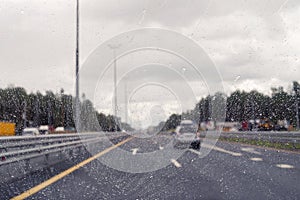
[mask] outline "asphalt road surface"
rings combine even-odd
[[[0,199],[9,199],[27,192],[28,199],[150,199],[263,199],[300,199],[300,154],[295,152],[279,151],[246,145],[222,142],[218,142],[209,155],[203,158],[199,157],[199,150],[188,150],[178,159],[171,160],[169,165],[161,169],[145,173],[132,173],[115,170],[95,159],[81,167],[64,176],[59,177],[56,181],[45,186],[43,182],[87,159],[92,156],[86,151],[75,157],[37,172],[1,185],[0,190]],[[162,149],[170,138],[166,136],[161,136],[154,139],[142,139],[134,138],[119,146],[135,155]],[[32,194],[28,191],[38,185],[36,193]],[[112,149],[107,155],[116,150]],[[211,148],[206,146],[200,148]]]

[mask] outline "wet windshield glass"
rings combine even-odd
[[[196,129],[192,127],[182,127],[179,132],[182,133],[196,133]]]
[[[300,199],[300,0],[93,0],[0,0],[0,199],[69,199],[73,200],[98,199],[169,199],[173,200],[198,199]]]

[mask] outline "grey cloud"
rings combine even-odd
[[[232,82],[235,76],[241,75],[241,79],[252,79],[267,80],[272,76],[287,82],[297,79],[299,73],[299,64],[295,61],[286,60],[284,55],[294,55],[299,58],[300,50],[292,42],[297,42],[298,37],[292,39],[288,32],[293,32],[297,33],[296,24],[290,29],[281,17],[280,13],[296,13],[300,2],[296,0],[289,1],[281,0],[268,1],[264,0],[242,1],[238,0],[218,1],[214,0],[208,1],[191,0],[187,1],[172,0],[156,1],[129,1],[121,0],[107,1],[91,0],[87,1],[81,0],[81,8],[81,60],[85,59],[92,50],[101,42],[123,31],[148,26],[158,26],[177,31],[185,35],[189,35],[201,45],[217,65],[225,81]],[[1,4],[0,17],[0,65],[3,72],[0,76],[2,86],[12,83],[34,90],[58,89],[56,87],[65,87],[66,91],[72,91],[74,77],[75,17],[75,1],[46,1],[32,0],[30,1],[5,1]],[[284,40],[291,38],[290,43],[293,48],[286,46]],[[252,66],[256,70],[251,70]]]
[[[109,2],[107,1],[102,1],[94,0],[84,4],[83,7],[85,15],[91,19],[97,20],[97,18],[107,18],[110,20],[120,20],[125,21],[128,23],[134,23],[139,22],[144,12],[145,15],[145,24],[152,21],[157,22],[166,26],[179,26],[181,27],[188,26],[202,18],[225,16],[229,15],[237,11],[245,12],[249,12],[261,17],[273,15],[280,10],[280,9],[286,2],[286,0],[275,0],[271,2],[267,0],[254,0],[250,1],[230,0],[225,1],[219,0],[213,0],[209,1],[203,0],[192,0],[188,1],[174,0],[163,0],[165,1],[157,0],[150,1],[144,0],[145,1],[138,0],[127,2],[129,1],[124,1],[114,0]]]

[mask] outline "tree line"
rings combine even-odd
[[[172,114],[164,124],[163,130],[168,130],[176,128],[182,119],[191,119],[197,122],[206,122],[211,120],[215,120],[212,115],[212,106],[213,102],[219,99],[216,109],[226,109],[225,121],[230,122],[240,122],[258,119],[268,119],[275,124],[276,124],[278,120],[286,120],[295,127],[297,126],[297,109],[299,109],[300,95],[300,87],[298,82],[293,82],[293,90],[289,91],[290,92],[285,91],[283,87],[271,88],[271,96],[259,92],[254,90],[249,92],[238,90],[235,91],[228,96],[222,93],[218,93],[211,96],[210,95],[201,99],[196,105],[194,109],[181,114]],[[222,103],[226,103],[226,105],[222,105]],[[298,113],[298,119],[299,117],[299,111]]]
[[[173,129],[180,123],[181,119],[192,119],[198,122],[205,122],[211,120],[216,120],[212,114],[212,104],[217,101],[215,109],[225,109],[226,113],[225,120],[231,122],[237,122],[248,121],[252,119],[262,119],[267,118],[275,123],[279,120],[288,120],[292,126],[296,126],[297,122],[296,111],[296,107],[299,107],[300,97],[300,87],[298,82],[293,82],[293,90],[289,92],[285,91],[283,87],[273,88],[271,96],[255,91],[247,92],[238,90],[233,92],[228,96],[222,93],[218,93],[204,97],[196,104],[194,109],[188,111],[181,114],[172,114],[166,121],[159,124],[165,130]],[[41,125],[51,125],[55,127],[61,126],[66,127],[75,127],[73,115],[74,96],[65,94],[63,88],[58,94],[51,91],[46,91],[44,95],[40,92],[32,93],[28,94],[24,88],[10,86],[0,90],[0,121],[8,121],[16,124],[16,132],[20,134],[24,127],[37,127]],[[130,125],[120,122],[121,120],[115,120],[115,117],[111,115],[106,115],[95,110],[93,103],[83,96],[80,103],[81,113],[81,130],[85,131],[97,131],[99,126],[104,131],[113,131],[122,129],[132,130]],[[96,117],[99,124],[93,124],[85,117],[91,114]]]
[[[71,95],[65,94],[63,89],[58,93],[54,93],[51,91],[46,91],[44,95],[40,92],[32,93],[28,94],[24,88],[19,87],[10,86],[4,89],[0,89],[0,121],[12,122],[16,124],[16,134],[20,134],[25,127],[37,127],[41,125],[50,125],[54,127],[75,127],[73,115],[73,107],[75,98]],[[93,114],[97,117],[101,130],[106,131],[115,131],[116,129],[120,130],[120,124],[114,122],[116,121],[112,115],[106,115],[95,110],[92,102],[87,99],[85,99],[83,94],[82,100],[80,103],[80,109],[82,113],[81,118],[81,131],[92,131],[99,130],[99,126],[93,126],[84,118],[88,114]],[[128,129],[130,129],[129,125],[125,124],[121,124]]]

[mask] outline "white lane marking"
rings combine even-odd
[[[189,151],[194,153],[200,156],[201,154],[202,153],[198,151],[193,149],[189,149]]]
[[[247,148],[249,147],[245,148],[242,147],[241,150],[245,152],[253,153],[254,154],[261,155],[261,152],[256,151],[254,148]]]
[[[240,153],[234,152],[220,148],[221,147],[214,146],[207,144],[202,144],[200,145],[207,148],[211,148],[217,151],[229,154],[233,156],[242,156],[242,154]]]
[[[290,169],[294,168],[294,166],[286,164],[277,164],[276,166],[280,168],[286,169]]]
[[[182,167],[182,166],[177,160],[173,159],[171,159],[171,162],[178,168]]]
[[[262,161],[264,159],[260,158],[254,157],[252,158],[250,158],[250,160],[255,161]]]
[[[138,150],[138,148],[133,148],[135,149],[131,149],[133,155],[137,155],[136,154]]]
[[[162,150],[165,148],[163,146],[159,146],[159,149]]]

